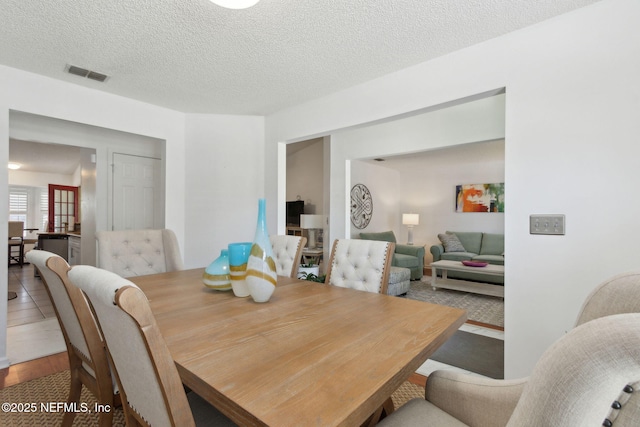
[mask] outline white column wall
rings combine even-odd
[[[205,267],[220,255],[220,250],[227,248],[228,244],[234,242],[253,241],[257,223],[258,199],[264,196],[264,118],[259,116],[210,115],[189,115],[187,119],[186,134],[186,151],[187,169],[186,188],[187,222],[185,226],[185,239],[189,244],[184,250],[185,268]],[[275,224],[275,218],[269,218],[271,222]]]
[[[136,101],[11,68],[0,65],[0,164],[6,164],[8,160],[9,134],[9,112],[12,110],[107,128],[166,140],[166,226],[175,230],[181,244],[184,244],[185,205],[184,114]],[[9,362],[6,358],[6,342],[7,300],[0,297],[0,368],[5,367]],[[98,176],[97,202],[106,206],[107,188],[106,173]],[[7,263],[0,263],[0,294],[7,294]],[[8,217],[8,197],[0,197],[0,216],[6,224]],[[0,170],[0,186],[5,192],[8,187],[8,175],[6,167]],[[106,212],[97,212],[98,224],[106,224]],[[8,233],[6,227],[0,227],[0,239]],[[6,245],[0,249],[0,255],[6,259]],[[106,155],[106,148],[98,153],[98,157]]]
[[[505,355],[506,378],[528,375],[544,350],[573,326],[578,311],[586,295],[602,280],[616,273],[638,268],[637,249],[640,233],[636,218],[640,203],[634,195],[640,176],[637,160],[640,156],[640,122],[637,118],[640,107],[640,40],[637,36],[637,24],[640,20],[640,3],[636,0],[605,0],[556,18],[317,100],[282,111],[267,118],[267,165],[276,165],[276,143],[334,134],[338,130],[364,124],[456,100],[502,87],[506,88],[505,177],[508,209],[505,215],[506,250],[509,256],[506,272]],[[528,216],[534,213],[562,213],[567,219],[565,236],[535,236],[528,233]],[[345,221],[333,217],[333,212],[340,211],[340,218],[345,218],[345,203],[335,207],[332,200],[332,236],[345,235]],[[273,168],[266,171],[266,191],[270,201],[277,198],[278,173]],[[341,156],[332,156],[331,175],[333,193],[335,180],[345,181],[344,166],[333,164]],[[332,135],[332,151],[341,149],[339,140]],[[396,151],[415,149],[399,144]]]

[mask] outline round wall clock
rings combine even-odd
[[[371,219],[373,211],[373,205],[371,193],[365,185],[361,184],[357,184],[352,187],[350,195],[351,197],[351,222],[356,228],[361,229],[366,228]]]

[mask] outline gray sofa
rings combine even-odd
[[[392,266],[407,268],[411,270],[411,280],[419,280],[423,275],[425,250],[424,246],[418,246],[397,244],[395,234],[391,231],[385,231],[387,232],[367,233],[360,233],[360,238],[364,240],[372,240],[392,242],[395,243],[395,250],[392,261]]]
[[[467,260],[482,261],[497,265],[504,265],[504,234],[499,234],[476,232],[457,232],[447,231],[446,234],[455,234],[465,250],[453,248],[455,250],[446,250],[444,244],[432,245],[430,249],[434,262],[441,260],[462,261]],[[465,280],[471,280],[496,284],[504,285],[504,277],[493,277],[485,275],[480,276],[474,273],[449,271],[447,277]]]

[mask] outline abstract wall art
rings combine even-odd
[[[371,194],[368,188],[363,184],[355,184],[351,190],[351,221],[354,226],[359,229],[366,228],[370,221],[373,213],[373,203]]]
[[[465,184],[456,186],[456,199],[455,212],[504,212],[504,183],[494,183],[490,184]]]

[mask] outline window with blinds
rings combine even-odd
[[[14,221],[23,221],[25,224],[25,229],[30,228],[42,231],[46,231],[46,222],[48,218],[48,192],[46,188],[23,186],[9,186],[9,220]]]
[[[12,221],[22,221],[27,225],[29,190],[25,187],[10,187],[9,194],[9,219]]]
[[[40,189],[39,217],[39,222],[37,225],[40,230],[46,231],[48,227],[48,192],[43,189]]]

